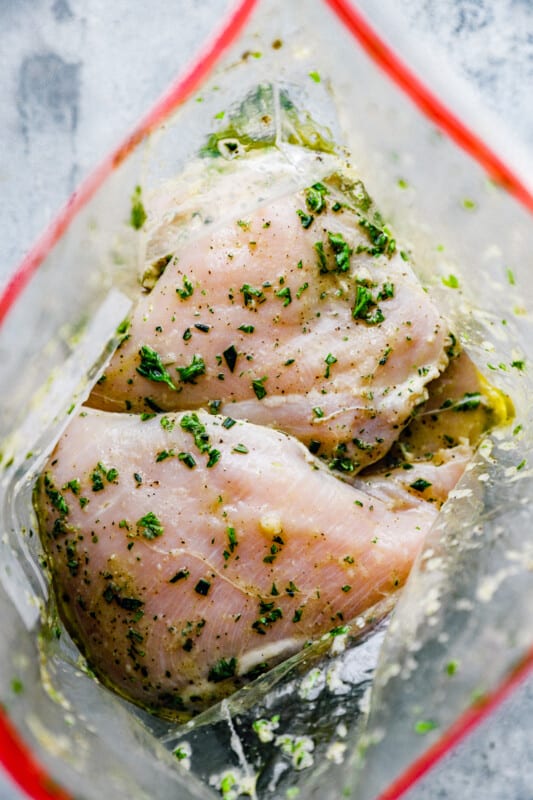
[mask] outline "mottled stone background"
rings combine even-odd
[[[124,135],[185,65],[231,3],[227,0],[0,0],[0,115],[2,130],[0,153],[0,284],[5,280],[78,183]],[[400,10],[417,35],[435,47],[445,48],[458,70],[474,85],[488,107],[505,116],[519,138],[533,148],[533,3],[528,0],[380,0],[382,6]],[[533,800],[533,682],[532,678],[492,717],[409,793],[408,800]],[[0,800],[14,800],[21,796],[0,773]]]

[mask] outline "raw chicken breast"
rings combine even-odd
[[[72,421],[46,465],[35,492],[35,504],[62,617],[99,677],[129,698],[165,715],[193,711],[231,692],[235,686],[297,650],[306,641],[349,620],[403,584],[425,534],[438,513],[436,503],[375,497],[336,478],[294,438],[271,429],[201,412],[159,415],[144,420],[139,416],[87,410]],[[462,470],[456,469],[452,477],[444,470],[446,490],[452,486]],[[437,488],[440,468],[435,468],[432,483]]]
[[[293,434],[334,468],[351,474],[384,456],[416,406],[427,398],[426,385],[446,367],[450,343],[448,327],[380,222],[361,184],[348,184],[336,177],[293,195],[281,197],[243,219],[237,219],[167,257],[169,263],[152,292],[139,301],[126,338],[88,401],[92,406],[115,411],[173,410],[206,408]]]

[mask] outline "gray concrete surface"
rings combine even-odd
[[[0,283],[4,280],[79,182],[154,101],[191,56],[222,12],[232,5],[230,0],[153,0],[83,0],[0,0],[0,117],[3,125],[0,152],[0,210],[2,230],[0,245]],[[531,800],[533,796],[533,761],[531,754],[533,723],[533,682],[532,678],[489,720],[426,777],[408,796],[409,800]],[[482,65],[478,83],[481,91],[489,92],[492,106],[503,108],[508,104],[514,69],[521,84],[512,101],[523,104],[523,119],[533,124],[533,108],[527,107],[528,97],[521,82],[530,75],[533,34],[533,7],[524,0],[504,0],[510,12],[520,11],[520,36],[526,43],[525,57],[510,64],[503,51],[488,57],[484,80]],[[464,26],[464,20],[490,25],[490,4],[477,0],[458,0],[457,23]],[[0,771],[0,800],[14,800],[20,796]],[[407,3],[411,12],[429,13],[432,3]],[[439,23],[446,27],[446,35],[462,36],[448,16]],[[466,61],[468,38],[464,36]]]

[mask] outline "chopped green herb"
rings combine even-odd
[[[299,217],[303,228],[308,229],[314,220],[313,215],[308,214],[299,208],[296,213]]]
[[[392,349],[390,346],[386,347],[383,353],[383,355],[379,360],[379,365],[383,365],[382,366],[386,364],[389,356],[392,351]]]
[[[102,475],[97,467],[91,474],[91,481],[92,485],[91,487],[93,492],[101,491],[105,489]]]
[[[244,302],[245,306],[252,304],[256,299],[258,303],[263,303],[266,299],[262,289],[255,288],[248,284],[243,284],[240,291],[243,295]]]
[[[418,734],[425,734],[437,728],[438,727],[437,723],[431,720],[420,720],[415,723],[414,727],[414,731]]]
[[[318,83],[321,81],[320,74],[316,71],[311,71],[310,73],[309,71],[309,76],[314,82]]]
[[[305,190],[306,203],[310,211],[319,214],[326,208],[325,196],[329,193],[326,187],[321,183],[317,182]]]
[[[344,626],[339,626],[334,628],[329,631],[330,636],[333,637],[339,636],[341,635],[345,635],[349,630],[348,626],[342,625]]]
[[[369,309],[376,304],[375,303],[372,294],[367,287],[360,283],[358,283],[356,289],[356,294],[355,305],[352,314],[354,319],[368,319]]]
[[[144,397],[143,399],[146,406],[156,413],[162,412],[164,410],[160,407],[159,407],[155,401],[149,397]]]
[[[226,530],[227,535],[229,544],[229,549],[231,553],[233,553],[238,544],[236,536],[236,532],[234,528],[229,525]]]
[[[223,356],[230,371],[233,372],[235,367],[238,356],[238,352],[233,344],[229,347],[223,351]]]
[[[180,421],[180,427],[185,431],[193,435],[195,444],[202,454],[210,450],[209,438],[204,425],[200,421],[196,413],[192,412],[191,414],[185,414]]]
[[[301,619],[303,612],[303,610],[304,609],[300,608],[295,610],[292,620],[293,623],[298,623]]]
[[[158,353],[148,345],[143,345],[139,351],[140,363],[136,370],[140,375],[154,382],[163,382],[168,385],[170,389],[177,390]]]
[[[249,452],[248,448],[243,444],[238,444],[233,448],[232,452],[244,454],[248,454]]]
[[[146,213],[141,198],[142,191],[141,186],[137,185],[131,198],[131,204],[132,202],[130,217],[130,224],[135,230],[139,230],[143,225],[146,220]]]
[[[62,488],[64,490],[69,489],[74,493],[72,494],[78,495],[81,488],[80,481],[76,478],[67,482]]]
[[[339,272],[345,272],[349,269],[350,263],[350,257],[353,251],[349,246],[341,233],[334,233],[328,232],[328,239],[335,255],[335,261],[336,267]]]
[[[156,515],[152,512],[149,512],[142,517],[136,523],[139,534],[145,538],[151,540],[164,534],[164,529]]]
[[[306,282],[297,290],[296,294],[296,298],[299,299],[303,293],[309,286],[308,282]]]
[[[466,392],[461,399],[457,400],[453,405],[453,409],[456,411],[465,411],[474,410],[478,408],[482,401],[482,397],[480,393],[474,392]]]
[[[312,410],[314,414],[317,418],[323,418],[324,416],[324,412],[322,408],[318,407],[314,407]]]
[[[194,591],[202,596],[207,596],[211,586],[211,582],[205,579],[200,579],[194,587]]]
[[[180,452],[178,455],[178,459],[184,463],[188,467],[191,469],[196,466],[196,462],[191,453],[185,452]]]
[[[517,465],[516,470],[518,471],[522,470],[526,465],[527,462],[526,459],[524,459]]]
[[[330,353],[326,356],[325,360],[326,368],[324,376],[328,380],[330,376],[330,370],[331,366],[337,363],[338,359]]]
[[[209,452],[209,457],[206,466],[211,469],[220,459],[221,455],[220,451],[212,447]]]
[[[222,425],[225,429],[229,429],[233,427],[236,423],[236,422],[237,421],[230,417],[226,417],[223,422]]]
[[[183,579],[185,579],[189,577],[190,573],[188,569],[184,568],[185,569],[180,569],[173,577],[169,579],[169,583],[173,584]]]
[[[507,268],[506,273],[509,284],[515,286],[516,282],[513,270],[511,268]]]
[[[238,331],[239,330],[247,334],[251,334],[253,333],[255,329],[253,325],[249,325],[243,324],[238,327]]]
[[[54,508],[63,516],[68,515],[69,511],[69,507],[60,491],[56,489],[49,475],[45,474],[44,481],[45,493],[50,500]]]
[[[140,416],[141,421],[144,422],[149,420],[155,417],[157,415],[153,412],[143,412]]]
[[[409,484],[410,488],[420,492],[424,492],[427,488],[431,487],[432,484],[423,478],[419,478],[413,482],[414,483]]]
[[[267,392],[264,386],[264,382],[267,380],[267,376],[260,379],[256,379],[252,381],[252,388],[258,400],[262,400],[267,394]]]
[[[510,366],[519,370],[522,371],[525,369],[525,361],[523,360],[515,360],[511,362]]]
[[[456,660],[450,660],[446,666],[446,671],[447,675],[451,677],[451,676],[455,675],[457,671],[459,666],[459,662]]]
[[[346,593],[350,591],[352,587],[349,585],[345,585],[341,587],[342,592]]]
[[[385,300],[394,297],[394,284],[391,282],[384,282],[378,294],[377,299],[380,300]]]
[[[176,367],[176,369],[182,382],[187,383],[195,384],[196,382],[195,378],[205,374],[206,368],[203,358],[198,354],[194,354],[191,362],[188,366],[182,367]]]
[[[163,416],[160,421],[160,423],[164,430],[168,431],[169,432],[173,430],[175,426],[176,422],[177,421],[166,416]]]
[[[451,274],[447,277],[442,277],[441,279],[443,284],[448,287],[456,289],[459,288],[459,280],[455,275]]]
[[[316,252],[318,257],[318,261],[319,269],[320,274],[326,274],[328,271],[326,257],[323,242],[319,241],[314,244],[314,248]]]
[[[208,681],[216,683],[235,676],[237,669],[237,659],[233,657],[228,660],[222,658],[209,670],[208,677]]]
[[[106,478],[108,482],[114,482],[118,476],[119,474],[117,469],[115,468],[111,468],[107,471],[106,476]]]
[[[383,230],[366,219],[361,218],[358,223],[361,228],[363,228],[372,246],[373,247],[365,248],[369,254],[374,256],[382,254],[389,254],[395,250],[395,244],[394,240],[389,238],[388,234]]]
[[[157,453],[155,461],[158,463],[162,461],[167,459],[167,458],[175,456],[175,452],[171,449],[172,450],[163,450]]]
[[[194,287],[191,281],[188,277],[184,275],[182,280],[183,284],[183,288],[176,287],[176,291],[179,296],[181,300],[185,300],[192,296],[194,291]]]
[[[285,307],[289,305],[292,301],[291,292],[290,287],[286,286],[281,289],[275,293],[277,298],[278,297],[284,300],[283,305]]]

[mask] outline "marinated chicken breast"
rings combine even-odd
[[[144,416],[85,410],[72,421],[50,458],[36,486],[35,502],[61,614],[95,671],[103,680],[134,701],[166,714],[197,710],[233,690],[243,678],[257,674],[298,649],[306,641],[349,620],[403,584],[425,534],[438,513],[438,503],[424,502],[425,491],[409,490],[419,498],[415,504],[402,489],[396,498],[354,487],[338,479],[297,440],[269,428],[201,412]],[[447,491],[461,474],[456,460],[453,475],[446,466],[433,468],[431,484],[436,492],[441,478]]]
[[[333,468],[351,474],[382,457],[390,448],[415,407],[427,398],[426,386],[446,367],[450,346],[449,329],[405,259],[397,252],[395,242],[381,224],[360,184],[346,184],[336,177],[290,196],[281,197],[246,217],[204,235],[188,247],[165,257],[168,265],[153,290],[138,302],[126,337],[88,401],[91,406],[116,411],[181,410],[203,408],[277,428],[296,437]]]

